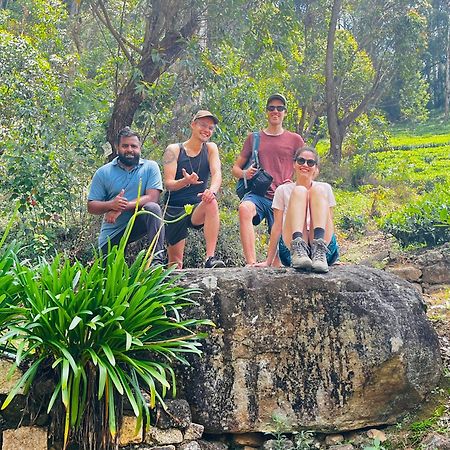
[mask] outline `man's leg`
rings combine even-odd
[[[250,201],[242,201],[239,206],[240,235],[242,247],[246,264],[249,265],[256,263],[255,238],[255,234],[253,224],[253,218],[256,214],[256,207],[254,203]]]
[[[177,269],[183,269],[183,258],[186,239],[182,239],[182,240],[173,245],[169,244],[167,249],[168,255],[168,267],[175,265]]]
[[[109,239],[107,243],[102,246],[99,250],[100,252],[104,257],[104,261],[105,261],[107,256],[108,256],[108,247],[112,248],[114,246],[119,244],[125,230],[122,230],[116,235],[114,237]]]
[[[192,225],[197,226],[203,225],[203,229],[205,238],[206,256],[208,258],[215,255],[215,252],[218,238],[220,225],[218,202],[214,199],[211,203],[200,202],[192,214],[191,219]]]
[[[160,206],[154,202],[148,202],[143,207],[144,210],[149,212],[152,214],[142,214],[137,217],[130,235],[130,242],[134,242],[142,237],[146,234],[152,243],[156,236],[156,239],[154,250],[154,262],[163,263],[164,259],[164,236],[165,236],[161,210]]]

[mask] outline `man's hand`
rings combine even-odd
[[[120,216],[121,212],[122,211],[120,211],[111,210],[106,213],[104,218],[107,223],[111,223],[111,224],[115,223],[116,219]]]
[[[212,190],[207,189],[202,193],[196,194],[201,197],[201,201],[202,201],[205,203],[210,203],[216,200],[216,196]]]
[[[190,174],[189,175],[183,167],[182,172],[182,174],[185,181],[186,181],[186,185],[201,184],[203,183],[203,181],[199,181],[199,175],[198,177],[197,173],[193,172]]]
[[[246,178],[249,180],[253,177],[258,170],[258,168],[256,166],[252,165],[247,169],[245,170],[246,174]]]
[[[115,211],[122,211],[126,209],[128,204],[128,201],[126,197],[124,197],[124,189],[122,189],[118,195],[113,199],[111,201],[111,209]]]

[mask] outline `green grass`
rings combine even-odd
[[[444,133],[446,134],[434,135],[423,135],[419,136],[411,134],[400,134],[393,136],[389,139],[389,147],[400,147],[404,146],[419,147],[442,145],[446,144],[450,144],[450,133]]]
[[[391,131],[393,137],[402,136],[427,136],[446,135],[450,134],[450,120],[446,121],[442,115],[436,115],[438,116],[433,116],[425,122],[420,124],[406,123],[396,124],[392,126]]]
[[[439,147],[414,149],[410,150],[393,150],[375,153],[370,156],[376,160],[376,171],[375,176],[382,182],[390,181],[403,182],[410,184],[420,185],[427,190],[427,182],[430,189],[435,182],[442,182],[450,179],[450,145]]]

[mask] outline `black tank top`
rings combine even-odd
[[[185,147],[181,143],[179,144],[180,150],[177,162],[177,169],[175,177],[175,181],[183,178],[182,171],[183,167],[189,175],[195,171],[199,177],[199,181],[203,181],[203,183],[191,185],[185,187],[179,190],[170,192],[169,203],[170,206],[183,206],[187,204],[196,204],[200,202],[202,198],[197,194],[204,192],[208,185],[210,171],[208,157],[208,151],[206,143],[203,143],[201,150],[197,156],[193,157],[189,157],[186,153]]]

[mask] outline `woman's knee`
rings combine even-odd
[[[324,187],[318,184],[313,184],[313,185],[310,189],[309,194],[311,198],[318,197],[326,197],[326,191]]]
[[[305,198],[305,200],[308,196],[308,190],[306,187],[297,185],[298,186],[295,186],[292,192],[291,196],[293,196],[296,198]]]

